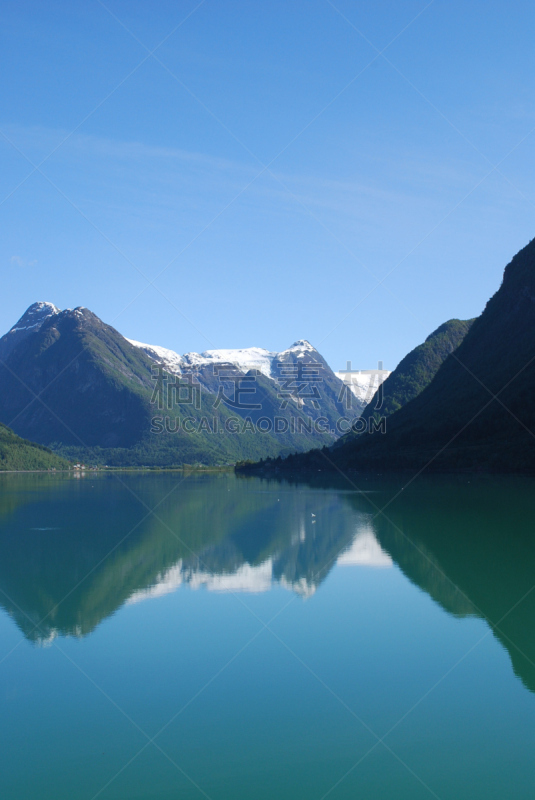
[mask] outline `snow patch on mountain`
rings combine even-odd
[[[9,334],[21,331],[38,331],[45,321],[52,316],[58,315],[61,311],[54,304],[47,302],[36,302],[30,306],[14,326],[10,329]]]
[[[47,302],[36,302],[29,307],[17,322],[4,336],[0,338],[0,360],[5,360],[16,347],[28,336],[39,331],[42,326],[49,318],[54,317],[61,313],[59,309],[51,303]]]
[[[254,347],[249,348],[233,349],[207,350],[200,354],[196,353],[189,353],[184,356],[184,360],[191,366],[205,366],[216,363],[230,363],[237,367],[244,372],[253,369],[259,370],[263,374],[269,377],[273,377],[273,368],[278,354],[262,348]]]
[[[132,345],[144,351],[146,355],[172,374],[180,374],[185,364],[184,359],[179,354],[172,350],[163,347],[150,345],[133,340],[127,339]]]
[[[228,363],[232,364],[244,372],[254,369],[258,370],[267,377],[274,378],[278,375],[277,364],[282,361],[286,361],[293,356],[299,358],[315,354],[319,355],[313,346],[306,340],[298,340],[288,349],[279,353],[256,347],[237,349],[221,349],[207,350],[201,353],[193,352],[187,353],[182,356],[172,350],[163,347],[141,343],[135,340],[127,339],[131,344],[141,349],[153,360],[172,374],[179,374],[185,371],[190,371],[221,363]]]
[[[162,366],[172,374],[179,374],[185,371],[189,372],[214,364],[229,363],[234,365],[245,372],[251,369],[256,369],[271,378],[273,369],[273,363],[278,354],[270,352],[265,349],[256,347],[240,349],[231,349],[209,350],[199,353],[193,352],[187,353],[182,356],[174,351],[160,346],[151,345],[128,339],[131,344],[141,349],[153,360]]]
[[[317,353],[317,350],[306,340],[301,339],[293,343],[287,350],[283,351],[278,354],[279,357],[283,357],[287,355],[295,355],[299,358],[300,357],[304,357],[305,353]]]
[[[379,387],[391,373],[386,370],[363,370],[359,371],[340,371],[333,373],[348,386],[355,397],[366,404],[369,403]]]

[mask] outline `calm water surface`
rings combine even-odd
[[[170,798],[228,800],[372,798],[376,800],[534,798],[535,782],[535,481],[512,478],[422,478],[401,492],[402,479],[367,479],[361,486],[277,483],[231,476],[125,475],[0,477],[0,797],[4,800],[166,800]]]

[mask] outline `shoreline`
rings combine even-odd
[[[218,472],[234,472],[236,467],[232,466],[216,467],[218,466],[202,467],[185,466],[179,467],[104,467],[81,469],[63,469],[4,470],[0,470],[0,475],[17,474],[78,475],[86,475],[100,473],[131,472],[193,472],[197,473]]]

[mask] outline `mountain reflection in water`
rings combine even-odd
[[[58,635],[88,636],[100,622],[123,605],[167,594],[182,585],[222,592],[264,592],[276,584],[306,597],[312,595],[341,555],[346,552],[352,563],[391,564],[374,537],[369,514],[349,508],[343,495],[329,490],[290,490],[256,491],[256,482],[240,481],[230,475],[191,477],[182,482],[178,476],[122,476],[102,475],[76,481],[66,478],[53,479],[5,476],[2,488],[9,489],[10,504],[0,519],[0,602],[30,640],[43,644]],[[156,509],[152,516],[145,509]]]
[[[175,474],[114,476],[103,474],[76,481],[64,476],[3,476],[0,480],[0,603],[30,641],[43,644],[60,635],[86,636],[122,606],[156,598],[185,586],[217,592],[265,592],[276,586],[289,589],[306,598],[314,594],[336,564],[380,568],[396,566],[449,614],[459,617],[471,615],[483,617],[510,656],[514,671],[529,689],[535,690],[535,546],[534,540],[535,496],[531,478],[422,478],[400,493],[401,479],[367,479],[362,487],[371,494],[355,491],[341,481],[333,485],[265,481],[228,474],[181,477]],[[384,514],[376,512],[389,502]]]

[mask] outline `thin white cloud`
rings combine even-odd
[[[24,259],[18,255],[14,255],[10,257],[10,262],[12,266],[21,267],[21,268],[28,267],[32,267],[39,263],[35,260],[28,261]]]

